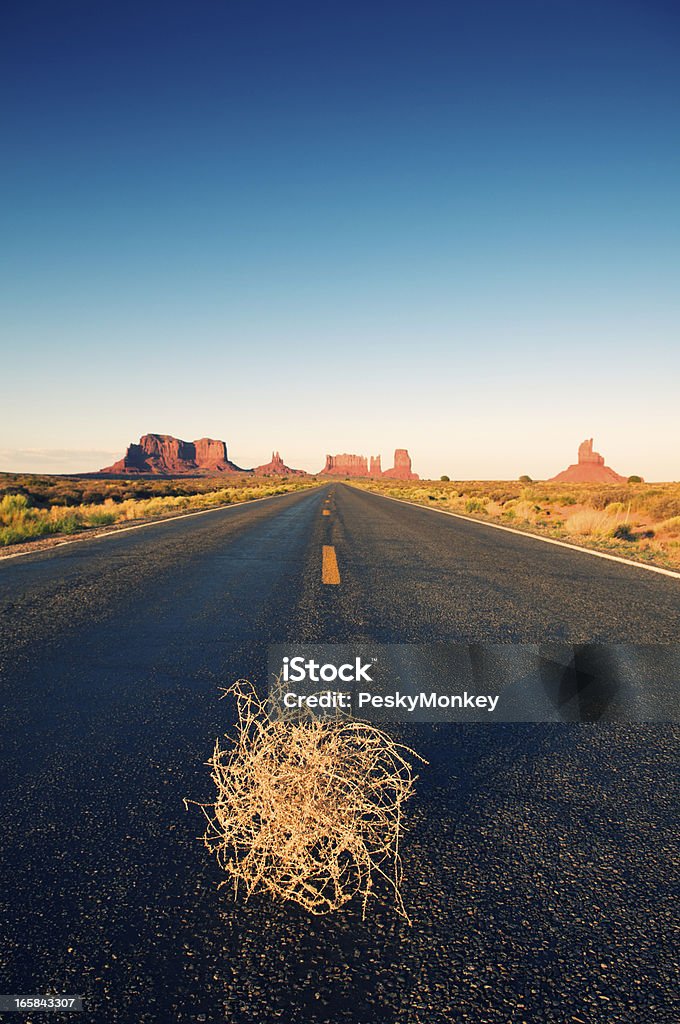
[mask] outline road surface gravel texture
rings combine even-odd
[[[0,562],[3,805],[2,992],[29,994],[53,992],[84,995],[83,1023],[223,1021],[235,1024],[378,1024],[623,1022],[669,1024],[679,1018],[673,942],[677,729],[669,725],[583,724],[469,724],[401,725],[393,733],[427,758],[408,809],[403,895],[414,924],[408,925],[387,902],[375,903],[365,922],[358,907],[321,919],[257,896],[245,905],[219,886],[221,872],[200,843],[201,814],[182,800],[212,798],[207,759],[234,716],[218,689],[243,675],[265,685],[267,645],[280,642],[574,642],[669,643],[680,634],[680,581],[392,501],[337,483]],[[321,584],[322,546],[335,547],[341,584]],[[44,1013],[16,1019],[46,1020]]]

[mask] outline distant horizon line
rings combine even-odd
[[[52,477],[64,479],[136,480],[150,481],[155,480],[221,480],[228,481],[230,477],[237,477],[241,474],[252,474],[254,478],[258,478],[253,469],[240,468],[232,472],[165,473],[107,473],[96,470],[58,472],[46,470],[7,470],[0,468],[0,477]],[[526,474],[511,476],[489,476],[457,477],[446,474],[435,476],[422,476],[409,482],[416,486],[420,484],[448,482],[453,483],[513,483],[524,482],[531,484],[554,483],[559,486],[568,486],[572,485],[597,487],[610,486],[623,486],[621,483],[602,481],[558,481],[551,477],[530,476]],[[380,480],[379,477],[326,474],[321,471],[316,472],[302,471],[305,477],[342,482],[346,480]],[[680,478],[670,479],[652,479],[642,478],[641,483],[647,486],[675,483],[680,483]],[[630,474],[622,483],[627,484],[630,478],[641,474]],[[528,476],[528,481],[522,481],[522,476]],[[389,483],[391,478],[384,478],[384,483]]]
[[[25,464],[19,468],[5,468],[0,465],[0,472],[3,476],[32,475],[63,477],[119,477],[123,479],[138,478],[225,477],[241,472],[250,474],[270,463],[259,463],[249,467],[231,463],[231,471],[223,469],[212,472],[208,464],[196,471],[158,472],[139,470],[131,472],[105,473],[106,469],[125,459],[131,446],[138,447],[145,437],[165,439],[192,446],[200,442],[210,442],[224,446],[225,462],[230,463],[232,448],[223,440],[204,436],[188,442],[174,434],[150,431],[140,435],[139,441],[127,444],[121,453],[121,448],[46,448],[42,447],[0,448],[0,459],[4,462]],[[479,475],[469,472],[457,475],[451,469],[419,475],[423,481],[440,481],[442,476],[448,476],[450,480],[490,482],[517,481],[523,476],[529,477],[532,482],[548,482],[564,470],[555,465],[541,475],[528,473],[524,467],[521,473],[492,472]],[[650,477],[642,469],[620,475],[626,482],[630,476],[640,476],[648,483],[661,483],[676,482],[679,477],[668,475]],[[324,473],[324,468],[312,470],[285,466],[292,472],[301,472],[310,477],[325,476],[352,477],[351,473]],[[382,455],[370,456],[348,451],[331,453],[326,450],[326,458],[351,457],[364,460],[381,459]],[[86,463],[97,459],[99,468],[62,468],[81,460]],[[281,444],[278,448],[266,446],[273,458],[280,457]],[[299,455],[293,459],[305,465],[313,460]],[[404,452],[410,457],[410,448],[394,448],[395,453]],[[623,460],[620,453],[613,458],[620,464]],[[42,464],[40,468],[29,465],[34,460]],[[571,448],[575,455],[579,446],[574,442]],[[540,460],[545,463],[545,453],[541,453]],[[456,453],[452,451],[451,461],[456,460]],[[488,457],[482,456],[479,461],[489,461]],[[607,481],[591,481],[600,485]],[[521,459],[526,465],[531,459]],[[424,462],[431,461],[425,455]],[[356,478],[360,479],[365,475],[359,474]]]

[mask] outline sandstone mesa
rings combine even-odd
[[[232,473],[243,471],[228,459],[226,444],[222,441],[204,438],[191,442],[184,441],[170,435],[156,434],[146,434],[141,437],[138,444],[130,444],[123,458],[99,472],[111,474],[147,474],[166,475]]]
[[[130,444],[123,458],[98,472],[108,474],[145,475],[149,474],[170,476],[187,475],[204,475],[246,473],[262,476],[307,476],[304,471],[290,468],[284,464],[279,452],[273,452],[271,462],[253,469],[243,469],[228,459],[226,442],[219,440],[204,438],[190,442],[179,439],[171,435],[157,434],[146,434],[141,437],[138,444]]]
[[[202,438],[188,442],[170,435],[150,433],[142,436],[138,443],[130,443],[123,458],[98,472],[113,475],[137,475],[190,476],[245,473],[257,476],[305,477],[309,475],[303,470],[292,468],[286,464],[278,451],[273,451],[269,462],[250,469],[244,469],[229,460],[226,442],[210,438]],[[319,471],[318,476],[376,479],[419,480],[419,475],[412,470],[412,464],[408,449],[395,449],[393,467],[382,470],[381,455],[366,456],[346,453],[327,455],[324,467]],[[583,440],[578,449],[578,461],[550,479],[555,482],[571,482],[624,483],[627,479],[605,464],[604,456],[593,450],[593,438]]]
[[[320,471],[319,475],[350,477],[359,477],[408,480],[416,480],[420,477],[412,471],[411,460],[407,449],[395,449],[394,465],[391,469],[381,470],[381,456],[370,456],[370,462],[366,456],[345,453],[336,455],[327,455],[324,468]]]
[[[142,436],[137,444],[133,443],[129,445],[123,458],[98,472],[113,475],[162,475],[166,476],[247,473],[259,476],[308,476],[304,471],[287,466],[278,451],[273,451],[270,462],[251,469],[244,469],[229,460],[226,443],[220,440],[204,438],[189,442],[170,435],[150,433]],[[326,464],[320,475],[400,479],[405,480],[418,480],[418,475],[412,472],[410,455],[406,449],[396,449],[393,468],[382,471],[380,456],[371,456],[370,461],[364,456],[344,454],[326,457]]]

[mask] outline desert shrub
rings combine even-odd
[[[24,517],[26,511],[29,507],[29,500],[24,494],[5,494],[0,501],[0,521],[5,524],[9,524],[13,520]]]
[[[510,511],[514,513],[515,517],[522,519],[529,520],[533,519],[535,515],[534,507],[528,500],[515,500],[506,504],[504,511]]]
[[[527,484],[532,482],[532,479],[529,475],[523,474],[518,477],[520,483],[522,483]]]
[[[468,499],[465,503],[465,511],[468,513],[484,512],[486,508],[486,501],[473,497]]]
[[[641,477],[637,475],[632,475],[627,478],[627,482],[630,484],[642,483],[643,481]]]
[[[605,534],[611,531],[611,517],[606,514],[603,510],[589,509],[585,509],[576,513],[566,520],[565,527],[567,533],[576,535]]]
[[[620,502],[612,502],[606,506],[606,510],[609,515],[624,513],[625,507],[624,503],[619,501]]]
[[[99,490],[87,489],[82,492],[82,504],[102,504],[105,500],[105,493]]]
[[[663,494],[653,497],[645,503],[645,508],[652,518],[656,520],[664,520],[680,516],[680,490],[675,494]]]
[[[447,475],[443,475],[440,477],[440,481],[443,482],[448,482],[450,481],[450,477]]]
[[[59,506],[74,507],[80,505],[82,500],[82,491],[75,489],[58,491],[57,497]]]
[[[76,511],[63,511],[63,509],[53,509],[51,513],[49,523],[50,523],[49,532],[54,533],[61,533],[70,535],[80,531],[84,526],[82,515]]]
[[[4,546],[41,536],[48,531],[49,527],[44,518],[44,513],[31,507],[29,499],[24,494],[5,494],[0,501],[0,544]]]
[[[0,528],[0,533],[2,536],[2,546],[6,545],[39,538],[50,532],[50,524],[46,519],[32,518],[21,521],[16,521],[7,526]]]
[[[86,522],[89,527],[99,527],[109,525],[111,525],[117,521],[118,517],[117,513],[109,511],[100,511],[91,511],[86,514]]]
[[[611,534],[614,538],[627,541],[634,541],[638,538],[629,523],[619,523],[613,530]]]
[[[605,489],[593,492],[590,498],[589,504],[596,509],[603,509],[613,503],[626,503],[630,501],[631,494],[627,488],[610,486]]]
[[[2,526],[0,529],[0,546],[5,546],[19,542],[24,539],[22,531],[12,526]]]
[[[232,503],[235,494],[229,489],[225,488],[214,492],[214,495],[216,504],[228,504]]]
[[[402,831],[402,806],[412,793],[414,778],[405,754],[416,755],[373,726],[346,718],[314,718],[308,715],[286,720],[268,718],[266,706],[249,683],[241,680],[225,692],[237,698],[238,722],[233,744],[225,750],[217,740],[209,763],[217,792],[214,804],[200,804],[208,824],[202,840],[232,881],[236,894],[242,886],[247,896],[264,891],[275,899],[297,903],[314,915],[335,911],[357,895],[361,898],[364,917],[378,877],[389,883],[399,911],[407,917],[400,892],[402,872],[399,848]]]
[[[656,534],[663,534],[671,536],[676,536],[680,535],[680,514],[663,521],[656,526],[655,531]]]
[[[514,500],[517,496],[516,492],[507,490],[507,489],[494,488],[489,491],[489,495],[490,500],[499,504],[504,505],[508,502]]]

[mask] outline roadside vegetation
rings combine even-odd
[[[295,478],[260,479],[244,477],[230,478],[226,487],[224,478],[140,480],[76,478],[1,474],[0,479],[0,547],[52,537],[73,535],[89,529],[106,527],[237,503],[299,490],[316,484],[316,480]]]
[[[647,484],[638,480],[622,484],[571,484],[528,481],[450,481],[443,478],[437,481],[375,481],[353,480],[353,484],[375,492],[530,532],[667,568],[680,569],[680,483]]]

